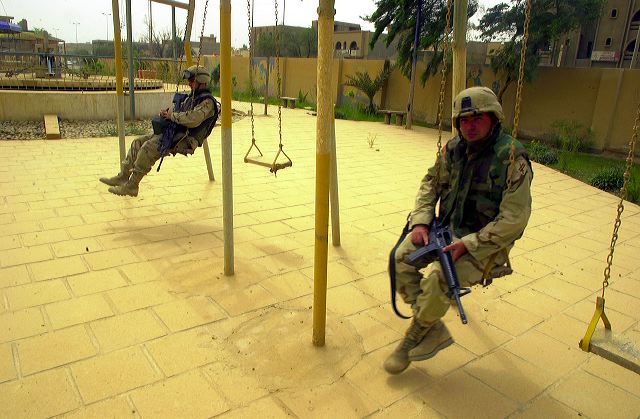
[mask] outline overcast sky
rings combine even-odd
[[[109,39],[113,39],[113,17],[105,14],[112,14],[112,2],[107,0],[0,0],[3,7],[1,13],[14,17],[14,24],[24,18],[28,21],[29,29],[40,27],[46,29],[53,35],[63,39],[68,42],[75,42],[77,29],[77,38],[79,42],[86,42],[95,39],[106,39],[108,30]],[[285,24],[290,25],[310,27],[312,20],[317,19],[318,0],[279,0],[279,18],[281,22],[283,9],[285,13]],[[374,0],[338,0],[337,3],[345,3],[336,7],[336,20],[358,23],[365,29],[373,29],[372,25],[362,20],[360,16],[370,14],[375,10]],[[231,0],[232,8],[232,46],[241,46],[248,42],[247,30],[247,0]],[[144,22],[149,13],[149,0],[131,0],[133,32],[133,38],[137,41],[148,30]],[[255,0],[255,9],[254,26],[275,25],[275,6],[273,0]],[[152,11],[154,30],[171,30],[171,6],[152,2]],[[215,34],[219,38],[220,0],[209,0],[204,34]],[[192,39],[197,40],[201,31],[205,0],[197,0],[192,31]],[[183,28],[186,21],[186,10],[176,8],[176,21],[178,26]],[[125,0],[120,0],[120,21],[125,24]],[[177,0],[187,4],[189,0]],[[126,36],[124,27],[122,36]]]
[[[51,34],[68,42],[76,42],[76,29],[78,42],[89,42],[95,39],[113,39],[112,1],[108,0],[0,0],[0,13],[14,17],[14,23],[18,23],[21,19],[26,19],[31,30],[35,27],[46,29]],[[317,19],[318,0],[278,0],[280,22],[284,11],[286,25],[310,27],[312,20]],[[336,0],[336,11],[335,20],[360,24],[364,30],[374,30],[373,25],[361,19],[362,16],[370,15],[376,8],[374,0]],[[248,43],[247,28],[247,0],[231,0],[232,8],[232,46],[238,47]],[[131,0],[133,31],[133,40],[139,40],[148,30],[144,22],[149,13],[149,0]],[[275,8],[273,0],[255,0],[255,9],[254,26],[274,25],[275,21]],[[154,31],[163,30],[171,31],[171,7],[160,3],[152,3],[152,11]],[[205,35],[214,34],[219,39],[219,0],[210,0],[204,30]],[[192,32],[192,40],[197,40],[201,31],[205,0],[196,0],[196,7]],[[176,25],[183,27],[186,20],[186,10],[176,9]],[[120,0],[120,19],[123,25],[125,21],[125,0]],[[126,36],[126,28],[122,28],[124,38]],[[186,4],[189,0],[177,0]],[[493,3],[497,0],[485,0]]]

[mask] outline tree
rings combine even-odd
[[[268,57],[276,55],[276,46],[275,37],[273,33],[269,32],[268,33],[264,33],[258,37],[255,48],[254,56],[261,57]]]
[[[270,32],[267,32],[260,35],[256,43],[258,45],[254,45],[255,50],[253,55],[256,57],[272,57],[276,55],[276,40],[274,34]]]
[[[365,18],[374,24],[375,30],[370,42],[370,47],[373,48],[383,31],[388,29],[388,33],[384,43],[387,47],[398,37],[398,55],[396,63],[406,77],[410,79],[417,11],[419,0],[377,0],[377,10],[370,16]],[[429,77],[437,72],[444,56],[443,51],[445,26],[446,22],[447,0],[422,0],[422,7],[421,11],[423,22],[419,36],[419,50],[433,50],[433,56],[421,77],[423,86]],[[469,0],[467,16],[471,18],[477,10],[477,0]]]
[[[384,65],[384,66],[373,81],[368,73],[356,72],[355,76],[347,75],[347,80],[346,85],[356,88],[365,94],[369,100],[369,104],[366,109],[367,113],[372,114],[376,112],[376,108],[373,101],[376,94],[383,86],[385,82],[390,75],[392,70],[387,60]]]
[[[151,30],[153,24],[145,14],[144,23],[146,30],[140,38],[140,42],[149,44],[150,56],[162,58],[173,58],[173,53],[171,43],[172,35],[171,28],[162,28],[159,30]],[[183,41],[185,24],[176,21],[176,35],[175,40],[178,58],[184,54],[184,45]]]
[[[317,55],[317,32],[311,28],[298,29],[296,28],[285,28],[281,34],[283,41],[281,55],[283,56],[296,57],[304,57],[308,58]]]
[[[50,33],[45,29],[37,27],[35,27],[30,31],[33,32],[35,35],[45,37],[43,36],[51,37]]]
[[[535,0],[532,5],[524,73],[525,80],[530,81],[535,77],[540,59],[540,54],[564,36],[580,28],[596,22],[602,11],[604,0]],[[481,40],[506,40],[503,47],[492,57],[491,66],[494,72],[506,80],[497,96],[501,103],[504,94],[510,84],[518,79],[521,50],[521,44],[524,32],[524,24],[526,1],[515,4],[500,3],[487,10],[486,14],[482,17],[476,28],[481,31]]]

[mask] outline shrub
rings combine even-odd
[[[554,141],[556,147],[562,150],[571,152],[586,151],[590,148],[593,142],[593,138],[594,134],[592,128],[586,128],[577,122],[569,120],[557,120],[552,125],[556,130]]]
[[[627,197],[626,197],[628,201],[636,203],[640,202],[640,180],[636,177],[632,177],[629,182],[627,192]]]
[[[219,86],[220,78],[220,64],[216,64],[218,65],[212,70],[211,75],[210,86],[215,87]]]
[[[614,192],[619,190],[622,188],[624,181],[623,174],[624,176],[624,168],[621,166],[611,166],[599,170],[590,181],[591,185],[608,192]]]
[[[548,165],[554,164],[558,162],[558,155],[557,151],[551,148],[545,144],[534,140],[527,146],[529,153],[530,159],[537,162],[541,164]]]

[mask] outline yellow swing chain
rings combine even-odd
[[[610,251],[607,257],[607,265],[604,271],[604,279],[602,285],[602,297],[604,300],[605,290],[609,283],[610,275],[613,259],[615,247],[618,237],[618,231],[621,224],[621,216],[624,210],[624,201],[627,195],[629,180],[631,175],[631,171],[634,163],[635,147],[638,136],[638,130],[640,123],[640,103],[639,103],[633,129],[633,134],[629,143],[629,152],[626,159],[626,168],[623,177],[624,180],[623,185],[620,191],[620,200],[617,207],[617,213],[610,245]]]
[[[508,174],[507,186],[510,191],[512,184],[512,176],[515,165],[515,155],[516,147],[515,143],[518,132],[522,97],[522,90],[524,82],[524,72],[526,61],[526,55],[528,42],[530,21],[531,19],[531,0],[527,0],[525,12],[525,17],[522,44],[520,54],[519,72],[517,84],[514,115],[514,122],[511,137],[512,137],[511,141]]]
[[[249,69],[250,99],[250,108],[251,128],[252,146],[255,145],[255,130],[254,119],[253,96],[253,51],[252,36],[253,28],[251,22],[251,0],[247,0],[248,31],[249,41]],[[260,155],[262,155],[259,149]]]
[[[284,17],[282,24],[278,26],[278,0],[274,0],[275,7],[276,37],[276,65],[277,75],[278,97],[278,118],[279,140],[279,149],[273,161],[271,171],[276,175],[277,171],[281,167],[276,163],[281,153],[286,157],[287,161],[283,167],[288,167],[292,165],[292,162],[288,155],[283,151],[282,134],[282,123],[281,98],[282,92],[280,68],[280,56],[281,52],[280,45],[281,29],[284,25]]]
[[[436,171],[435,188],[437,189],[439,184],[440,176],[442,153],[443,112],[444,106],[446,80],[447,62],[450,45],[449,40],[449,34],[451,30],[452,0],[447,0],[447,10],[444,36],[443,57],[443,61],[441,73],[441,77],[440,94],[438,108],[438,134],[436,158],[436,163],[435,167]]]
[[[634,161],[635,151],[635,147],[638,136],[638,131],[640,124],[640,103],[639,103],[633,128],[633,133],[629,143],[629,152],[626,161],[626,168],[623,177],[624,181],[620,193],[620,200],[617,207],[617,213],[607,258],[607,265],[604,271],[604,279],[602,285],[602,294],[596,300],[596,308],[594,313],[583,338],[579,343],[580,348],[587,353],[591,348],[591,339],[595,331],[598,322],[601,318],[606,329],[611,329],[611,325],[604,311],[605,307],[605,290],[609,284],[610,275],[616,243],[618,238],[618,233],[621,222],[621,218],[624,208],[624,203],[627,193],[628,185]]]

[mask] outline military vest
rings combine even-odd
[[[196,90],[194,97],[190,96],[184,101],[184,103],[180,109],[187,110],[194,108],[205,100],[210,99],[213,103],[213,115],[207,118],[200,124],[196,127],[192,128],[181,127],[187,130],[187,135],[195,138],[199,145],[202,146],[203,142],[210,134],[219,116],[220,110],[220,105],[207,88],[203,89]]]
[[[446,162],[449,175],[449,182],[444,184],[440,204],[440,218],[444,225],[451,225],[457,237],[462,237],[471,233],[477,232],[496,218],[507,183],[512,137],[502,133],[499,125],[495,132],[479,150],[472,153],[467,152],[467,142],[462,140],[458,136],[448,142],[446,146]],[[515,157],[524,156],[531,167],[526,151],[520,142],[516,141]]]

